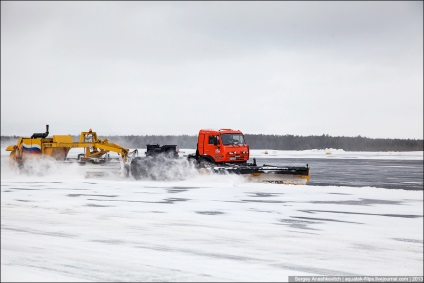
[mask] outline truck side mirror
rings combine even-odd
[[[218,137],[214,137],[214,144],[215,146],[219,145],[219,142]]]

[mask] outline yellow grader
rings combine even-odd
[[[9,160],[10,165],[21,168],[28,159],[40,156],[44,157],[48,157],[58,161],[67,161],[72,160],[67,157],[71,148],[84,148],[84,153],[78,155],[76,161],[83,165],[87,163],[99,164],[103,164],[111,161],[108,152],[114,152],[121,156],[120,160],[123,164],[124,171],[122,172],[125,176],[129,176],[129,165],[132,157],[137,155],[137,150],[130,152],[129,149],[114,143],[110,143],[107,139],[102,140],[98,138],[97,133],[91,129],[87,132],[81,132],[79,139],[76,143],[70,135],[53,135],[52,138],[48,138],[49,132],[49,125],[46,125],[46,133],[35,133],[30,137],[22,137],[18,139],[17,144],[8,146],[6,150],[11,152]]]

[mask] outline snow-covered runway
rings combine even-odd
[[[327,187],[245,183],[236,176],[193,176],[190,180],[167,182],[139,181],[120,179],[102,179],[66,178],[54,175],[45,177],[2,177],[1,206],[1,281],[281,281],[287,281],[288,276],[305,275],[401,275],[423,275],[423,191],[388,190],[373,188]]]
[[[247,183],[238,176],[214,176],[193,174],[185,180],[164,182],[137,181],[116,176],[104,178],[86,178],[77,164],[52,166],[40,176],[27,176],[11,172],[7,165],[7,155],[2,151],[1,162],[1,281],[170,281],[287,281],[288,276],[308,275],[423,276],[423,191],[414,191],[368,187],[330,186],[305,186]],[[422,159],[422,152],[415,153],[357,154],[359,158],[369,158]],[[322,151],[290,153],[296,158],[323,158],[343,158],[344,153],[338,150],[328,154]],[[291,154],[268,151],[268,155],[287,155]],[[253,153],[253,157],[263,157],[259,151]],[[348,153],[347,159],[354,158],[354,153]]]

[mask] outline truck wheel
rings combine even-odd
[[[207,157],[201,157],[199,161],[199,168],[211,168],[214,163],[212,159],[211,161],[211,158]]]
[[[188,159],[188,161],[191,166],[192,164],[195,168],[199,168],[199,163],[195,156],[190,156],[189,154]]]

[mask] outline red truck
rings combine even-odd
[[[225,163],[246,163],[249,159],[249,147],[245,140],[243,133],[238,130],[227,129],[213,130],[203,130],[199,130],[197,147],[195,155],[189,157],[194,158],[199,162],[207,162],[216,164]]]
[[[281,166],[269,165],[257,166],[255,158],[252,163],[248,163],[250,156],[249,151],[249,147],[242,132],[238,130],[227,129],[213,130],[203,129],[199,131],[196,152],[187,156],[188,160],[199,168],[207,168],[211,173],[222,174],[235,174],[242,175],[253,181],[259,181],[279,183],[302,184],[306,184],[310,177],[310,169],[308,165],[304,166]],[[179,158],[176,145],[147,145],[146,158],[136,157],[131,164],[131,174],[136,179],[150,178],[157,179],[161,179],[157,176],[166,176],[166,171],[172,171],[172,167],[176,164],[172,159]]]

